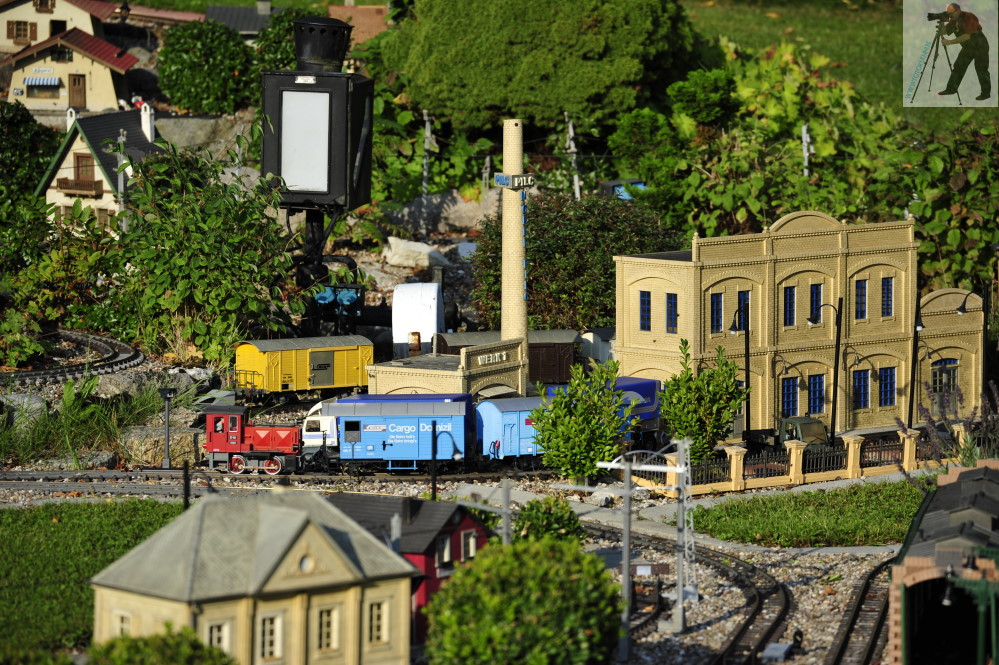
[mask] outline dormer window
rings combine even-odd
[[[53,13],[54,11],[55,0],[33,0],[33,4],[37,12],[42,13]]]

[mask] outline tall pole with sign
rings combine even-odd
[[[503,126],[503,172],[495,176],[496,184],[502,187],[502,258],[501,297],[502,301],[501,322],[501,335],[503,340],[522,339],[521,356],[523,360],[518,391],[525,396],[528,384],[527,340],[528,334],[527,303],[526,217],[527,211],[526,188],[534,184],[533,176],[523,173],[523,122],[519,119],[506,119]]]

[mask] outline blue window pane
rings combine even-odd
[[[879,407],[896,406],[896,368],[891,367],[889,368],[880,368],[878,377],[879,379]]]
[[[857,370],[853,371],[853,409],[864,409],[869,408],[869,370],[866,369],[862,370]]]
[[[748,315],[749,309],[750,295],[750,291],[738,291],[738,311],[739,313],[736,318],[736,330],[742,331],[746,331],[746,323],[744,316]]]
[[[867,319],[867,280],[856,280],[855,285],[855,319]]]
[[[822,321],[821,315],[822,295],[822,284],[812,284],[810,287],[810,317],[814,322],[819,323]]]
[[[795,302],[796,298],[796,287],[792,286],[784,287],[784,326],[794,326],[796,318]]]
[[[666,293],[666,332],[675,334],[677,331],[678,307],[677,300],[677,294],[673,293]]]
[[[882,278],[882,317],[888,317],[893,316],[893,277]]]
[[[810,414],[824,413],[825,407],[825,375],[809,375],[809,398],[808,408]]]
[[[798,416],[798,381],[796,377],[782,378],[782,417]]]
[[[651,331],[651,293],[648,291],[640,291],[640,330],[645,331]]]
[[[711,294],[711,333],[717,333],[722,331],[723,322],[722,301],[722,294],[718,293],[714,294]]]

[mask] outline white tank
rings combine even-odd
[[[394,358],[397,359],[415,355],[416,349],[411,349],[411,340],[415,339],[414,333],[419,334],[419,354],[430,353],[433,335],[444,331],[444,305],[440,283],[410,283],[397,285],[394,290],[392,305],[392,326]]]

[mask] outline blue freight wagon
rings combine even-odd
[[[414,470],[436,459],[445,462],[476,457],[473,410],[465,401],[394,401],[365,402],[347,401],[329,405],[329,415],[335,418],[340,448],[340,461],[352,467],[373,466],[389,470]],[[437,449],[433,449],[433,433],[436,425]]]
[[[530,413],[542,404],[542,397],[524,397],[481,401],[476,407],[476,438],[480,442],[483,459],[498,460],[510,457],[527,458],[536,458],[544,454],[535,442],[536,432]]]

